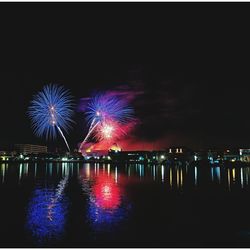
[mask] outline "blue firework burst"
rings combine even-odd
[[[115,121],[123,124],[133,119],[133,108],[128,105],[128,101],[124,98],[119,97],[108,93],[100,93],[91,98],[91,100],[88,104],[86,114],[88,122],[92,123],[94,119],[96,122],[106,120],[113,120]]]
[[[64,137],[62,130],[67,131],[71,126],[73,122],[72,117],[74,112],[73,100],[70,92],[63,87],[55,84],[45,85],[42,90],[35,95],[28,110],[28,114],[31,119],[31,123],[35,134],[39,137],[46,137],[46,139],[53,138],[57,135],[58,132]]]

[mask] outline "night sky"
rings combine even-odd
[[[250,26],[250,4],[213,4],[209,3],[197,4],[192,3],[130,4],[126,3],[114,4],[109,3],[75,4],[28,4],[0,3],[0,17],[1,29],[0,37],[1,51],[0,55],[1,113],[0,145],[16,143],[31,143],[46,144],[46,140],[36,138],[30,128],[30,122],[27,116],[27,108],[33,95],[47,83],[59,83],[70,89],[77,103],[80,98],[91,96],[92,91],[122,89],[135,94],[133,105],[140,122],[130,138],[139,149],[154,148],[165,148],[172,145],[184,145],[195,149],[211,147],[250,147],[250,42],[249,38]],[[76,123],[68,136],[71,146],[75,147],[84,137],[85,133],[83,115],[78,113],[75,117]],[[63,145],[63,141],[59,137],[55,143]]]

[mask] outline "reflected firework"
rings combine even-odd
[[[82,171],[81,181],[84,193],[88,194],[89,198],[87,217],[93,227],[97,231],[102,231],[105,227],[105,230],[112,229],[113,226],[118,226],[118,223],[122,222],[127,216],[130,208],[129,204],[125,202],[125,195],[120,182],[116,183],[115,178],[115,174],[110,173],[110,167],[107,168],[107,173],[105,167],[99,172],[99,166],[97,166],[97,169],[89,171]]]
[[[93,187],[93,193],[95,201],[96,206],[103,209],[115,209],[120,205],[121,201],[121,191],[119,187],[115,182],[115,180],[107,175],[101,174],[103,175],[98,176],[95,183]]]
[[[62,179],[55,191],[53,188],[37,188],[34,192],[33,197],[28,207],[28,211],[26,227],[31,232],[32,236],[38,244],[42,244],[49,241],[53,239],[59,239],[62,235],[64,231],[65,223],[65,219],[67,208],[67,202],[63,194],[65,188],[68,182],[68,176]]]

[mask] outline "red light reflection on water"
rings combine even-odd
[[[95,197],[96,205],[97,206],[104,209],[114,209],[118,207],[120,205],[121,201],[121,190],[117,184],[116,183],[113,177],[108,175],[104,173],[103,173],[96,177],[95,185],[94,183],[93,188],[93,193]]]

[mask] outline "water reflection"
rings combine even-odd
[[[219,183],[221,182],[221,176],[220,171],[221,173],[221,168],[217,166],[218,167],[211,167],[211,178],[212,182]]]
[[[130,164],[126,165],[101,164],[61,163],[33,164],[21,163],[16,165],[6,164],[0,164],[0,186],[3,196],[6,200],[2,203],[8,205],[8,199],[26,192],[22,207],[27,206],[25,228],[34,241],[39,246],[46,246],[47,242],[51,243],[57,240],[78,239],[86,232],[90,232],[86,238],[96,239],[100,236],[106,239],[106,235],[113,237],[116,232],[134,226],[131,220],[144,222],[143,211],[151,212],[151,206],[147,207],[148,197],[156,196],[153,200],[157,200],[157,195],[166,207],[171,206],[177,207],[175,197],[184,192],[188,195],[194,192],[202,196],[211,190],[217,192],[219,196],[225,192],[231,192],[234,200],[235,189],[237,194],[249,194],[244,190],[249,190],[249,167],[236,166],[229,168],[224,166],[204,165],[189,166],[185,165],[166,164],[156,165]],[[157,221],[158,206],[150,219]],[[10,195],[6,191],[9,184],[9,190],[18,189]],[[4,217],[8,209],[1,210]],[[76,227],[79,232],[70,232]],[[19,210],[20,218],[24,215]],[[230,194],[223,197],[231,197]],[[74,238],[75,233],[79,235]],[[165,207],[162,211],[166,212]]]
[[[215,167],[215,174],[216,178],[220,184],[221,181],[221,171],[220,167]]]
[[[198,171],[196,166],[195,165],[194,172],[194,178],[195,186],[197,186],[198,182],[197,174],[198,175],[197,173]]]
[[[115,181],[117,184],[118,180],[118,171],[116,166],[115,168]]]
[[[235,168],[232,169],[232,174],[233,182],[235,182]]]
[[[96,230],[100,230],[101,228],[118,222],[122,219],[124,215],[122,209],[120,209],[121,199],[121,190],[114,180],[106,174],[101,174],[96,178],[90,194],[88,213],[88,218]]]
[[[21,181],[23,177],[27,177],[29,174],[29,164],[27,163],[20,163],[19,166],[19,184],[20,182]],[[35,173],[36,176],[36,171]],[[36,168],[34,169],[36,170]]]
[[[36,243],[43,244],[52,240],[60,239],[62,236],[65,228],[66,216],[68,208],[68,202],[64,194],[64,192],[68,182],[69,176],[68,171],[70,170],[66,166],[62,166],[67,169],[65,173],[65,177],[61,179],[59,183],[56,188],[52,183],[45,183],[36,186],[31,199],[28,205],[27,213],[27,217],[26,228],[31,234]],[[49,164],[49,173],[52,174],[51,166]]]
[[[87,180],[93,180],[97,176],[104,174],[112,177],[115,183],[119,186],[121,176],[131,181],[135,178],[139,181],[143,182],[147,181],[151,181],[155,183],[161,183],[168,186],[172,189],[182,190],[186,187],[193,186],[197,188],[204,185],[215,184],[222,187],[226,187],[228,191],[232,191],[232,188],[238,187],[242,189],[249,188],[249,178],[250,174],[249,167],[238,167],[228,168],[221,166],[201,166],[197,165],[192,167],[184,165],[154,165],[132,164],[125,166],[115,166],[111,164],[103,164],[97,163],[93,164],[65,163],[60,164],[58,163],[54,164],[50,163],[41,166],[36,163],[23,163],[12,165],[2,163],[0,166],[0,183],[5,184],[8,176],[11,176],[13,182],[16,175],[16,181],[20,184],[27,179],[40,180],[46,178],[59,178],[67,175],[71,176],[74,172],[78,176],[83,174],[81,170],[84,170],[84,178]],[[186,186],[185,183],[189,183]]]
[[[121,192],[119,186],[117,185],[112,177],[110,178],[107,173],[106,175],[105,173],[96,177],[94,185],[92,187],[93,194],[95,201],[96,206],[103,209],[116,209],[120,204],[121,200]]]
[[[130,177],[139,177],[140,180],[148,181],[152,181],[157,183],[160,182],[170,186],[172,188],[179,190],[183,190],[185,182],[192,182],[195,187],[198,187],[198,184],[202,186],[207,185],[214,184],[218,185],[222,187],[226,185],[228,191],[232,191],[232,188],[240,187],[241,189],[249,187],[249,176],[250,174],[249,167],[240,167],[228,168],[221,166],[197,166],[191,167],[175,165],[171,166],[163,165],[154,165],[150,166],[138,165],[132,165],[126,168],[126,172],[124,174]],[[209,179],[209,174],[210,176],[210,182]]]
[[[169,177],[170,183],[171,189],[173,185],[172,179],[173,180],[172,168],[170,168],[169,171],[170,179]],[[155,178],[154,179],[155,181]]]
[[[162,165],[161,168],[162,182],[164,182],[164,165]]]
[[[153,179],[155,182],[156,176],[156,166],[154,164],[153,169]]]
[[[99,165],[87,171],[88,167],[87,165],[84,166],[80,176],[80,180],[82,185],[84,194],[88,196],[87,219],[95,232],[106,230],[104,231],[110,230],[120,222],[124,220],[127,217],[129,209],[129,204],[125,202],[125,193],[122,186],[124,181],[123,175],[118,177],[118,168],[117,166],[113,168],[109,164],[101,166],[101,171],[97,171],[100,167]]]
[[[240,172],[241,185],[242,189],[244,187],[243,174],[243,169],[241,167]]]
[[[1,168],[1,172],[0,170],[2,182],[3,184],[5,182],[5,178],[6,170],[8,167],[9,166],[4,163],[3,162],[0,166]]]
[[[181,168],[180,172],[181,176],[180,175],[181,184],[181,188],[183,185],[183,170]]]

